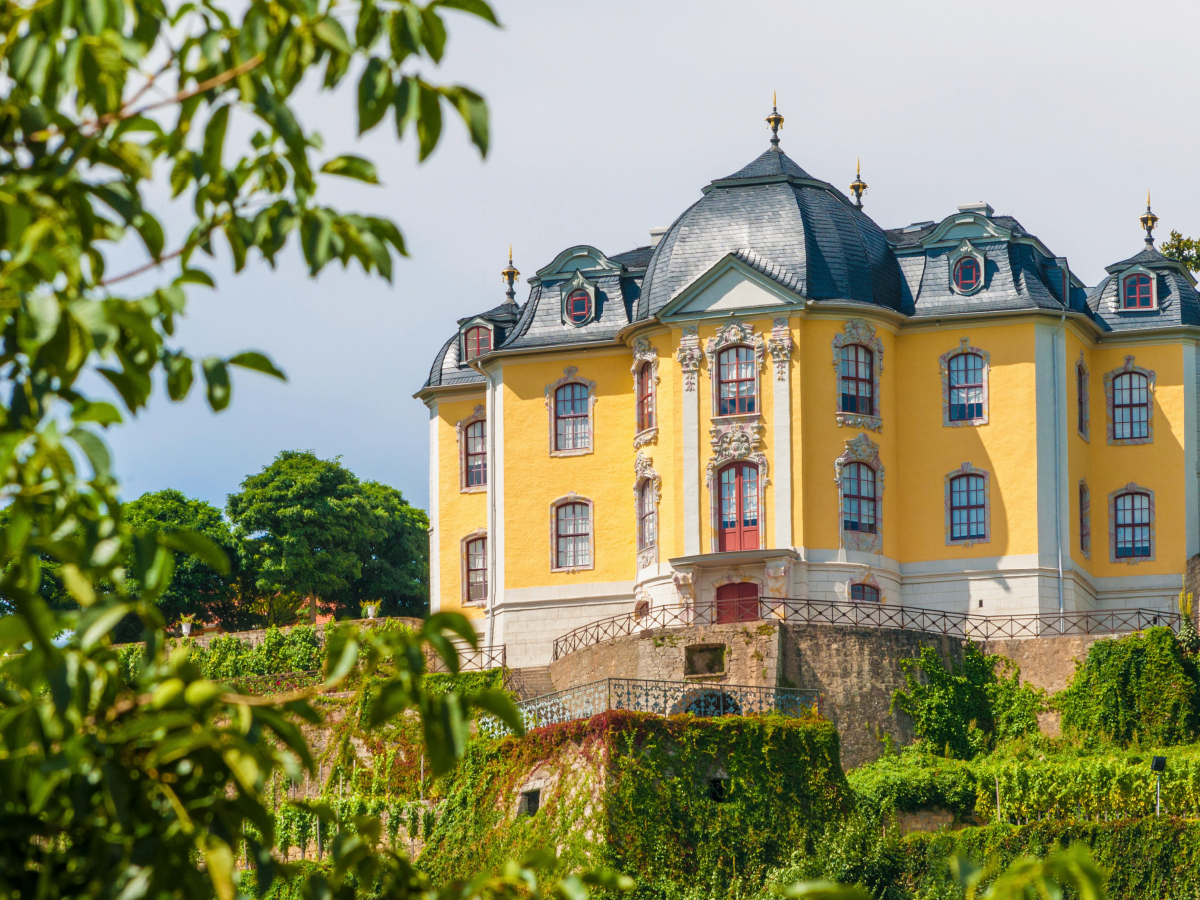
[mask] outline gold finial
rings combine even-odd
[[[856,178],[851,184],[849,188],[854,197],[855,204],[858,208],[862,209],[862,196],[869,187],[861,178],[861,163],[860,158],[856,160]]]
[[[784,117],[777,112],[777,103],[775,91],[773,89],[773,106],[771,114],[765,120],[772,130],[772,137],[770,142],[774,147],[778,147],[779,141],[778,133],[784,122]]]
[[[1160,218],[1151,211],[1150,194],[1149,189],[1147,192],[1147,203],[1146,212],[1138,218],[1146,233],[1145,241],[1148,247],[1153,247],[1154,240],[1152,232]]]
[[[520,273],[513,264],[512,253],[512,246],[510,243],[509,248],[509,258],[507,267],[501,271],[502,280],[507,283],[508,289],[506,292],[507,302],[516,305],[514,282],[520,275]]]

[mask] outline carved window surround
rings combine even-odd
[[[1090,491],[1085,479],[1081,479],[1078,483],[1079,513],[1080,543],[1080,551],[1086,559],[1091,560],[1091,533],[1090,510]]]
[[[484,484],[467,486],[467,441],[466,432],[468,427],[476,422],[485,421],[485,438],[487,426],[485,409],[484,405],[476,405],[470,415],[456,423],[456,439],[458,447],[460,480],[460,493],[483,493],[487,491],[487,477]],[[488,478],[492,473],[487,473]]]
[[[1154,491],[1131,482],[1125,486],[1111,493],[1108,498],[1109,538],[1110,563],[1121,563],[1133,565],[1143,562],[1154,562],[1156,558],[1156,504]],[[1116,535],[1117,522],[1116,501],[1119,496],[1130,493],[1139,493],[1147,495],[1149,499],[1149,513],[1150,555],[1117,558]]]
[[[680,364],[683,377],[683,391],[688,392],[695,392],[697,383],[697,377],[702,357],[698,335],[698,326],[683,326],[681,334],[680,345],[676,353],[676,357]]]
[[[597,526],[593,501],[572,491],[566,495],[556,499],[550,505],[549,519],[550,537],[550,569],[552,573],[573,573],[595,569],[595,534]],[[589,538],[588,565],[564,567],[558,567],[558,509],[565,504],[583,504],[588,507],[589,527]]]
[[[851,600],[851,589],[853,585],[867,585],[873,587],[878,593],[880,606],[887,602],[887,597],[882,586],[875,576],[870,568],[863,568],[849,580],[839,587],[839,593],[844,595],[840,599],[846,603],[855,602],[862,602]]]
[[[548,414],[548,448],[550,457],[572,457],[593,454],[597,437],[594,416],[594,407],[597,400],[597,382],[579,376],[577,367],[569,366],[564,369],[564,376],[551,384],[545,387],[545,403]],[[563,450],[556,450],[556,394],[558,389],[570,383],[583,384],[588,390],[587,408],[589,441],[586,448]]]
[[[959,468],[945,475],[944,482],[945,538],[946,546],[971,547],[979,543],[990,543],[991,535],[990,472],[974,467],[970,462],[964,462]],[[952,534],[951,486],[953,479],[964,475],[975,475],[982,476],[984,484],[984,537],[953,539]]]
[[[763,426],[760,421],[747,422],[716,422],[711,427],[710,438],[713,454],[707,463],[706,480],[710,502],[710,530],[711,552],[719,552],[720,493],[717,481],[719,470],[730,462],[745,461],[756,465],[758,469],[758,490],[759,540],[760,546],[765,546],[765,492],[768,481],[768,462],[760,447]]]
[[[719,353],[728,348],[741,346],[753,349],[755,356],[755,387],[754,392],[756,413],[748,415],[761,416],[762,404],[762,389],[760,373],[764,365],[766,353],[766,342],[761,332],[756,332],[750,324],[733,321],[721,326],[714,337],[708,339],[705,345],[705,352],[710,377],[712,401],[712,416],[715,421],[734,420],[736,416],[719,416],[719,403],[720,383],[718,361]]]
[[[845,450],[835,461],[835,483],[838,489],[838,502],[837,506],[838,528],[842,548],[864,552],[878,553],[882,552],[882,505],[885,470],[878,455],[879,447],[863,432],[855,438],[845,442]],[[875,472],[875,511],[876,533],[869,533],[844,530],[844,502],[842,494],[843,470],[846,464],[860,462],[869,466]]]
[[[775,373],[776,381],[786,381],[788,377],[788,367],[794,347],[788,318],[783,317],[773,319],[771,336],[766,341],[767,347],[775,366]]]
[[[463,537],[460,541],[460,571],[461,603],[462,607],[471,607],[476,608],[486,606],[487,593],[483,599],[475,601],[469,600],[468,567],[468,554],[467,549],[470,542],[480,538],[487,539],[487,532],[485,528],[479,528]],[[488,548],[488,575],[489,581],[491,576],[490,567],[491,549]],[[492,589],[489,583],[488,592]]]
[[[639,571],[657,563],[659,558],[658,548],[661,537],[660,531],[661,521],[659,514],[659,506],[661,495],[661,476],[654,470],[652,459],[638,451],[635,462],[635,476],[633,490],[634,495],[636,531],[640,537],[641,511],[639,507],[640,493],[644,484],[648,481],[651,485],[655,514],[655,541],[647,547],[637,551],[637,567]]]
[[[836,419],[838,426],[878,432],[882,431],[882,417],[878,414],[870,416],[840,411],[841,349],[848,345],[863,345],[873,352],[872,376],[873,402],[877,414],[880,410],[880,387],[884,350],[883,343],[870,323],[861,319],[851,319],[845,323],[843,332],[835,335],[832,344],[833,364],[835,372],[835,401]]]
[[[958,427],[984,425],[989,423],[989,412],[990,354],[986,351],[970,345],[969,338],[964,337],[960,339],[959,346],[939,356],[939,366],[942,384],[942,401],[943,421],[944,427]],[[973,354],[982,358],[982,415],[976,418],[952,421],[950,417],[950,382],[949,367],[951,359],[962,354]]]
[[[1077,433],[1085,441],[1090,442],[1090,372],[1086,364],[1082,349],[1076,365],[1077,391],[1082,392],[1082,403],[1081,408],[1077,410]]]
[[[982,290],[987,279],[986,255],[964,238],[955,250],[947,255],[947,265],[948,284],[951,291],[959,295],[968,296]],[[978,263],[980,276],[975,286],[966,290],[961,289],[956,283],[954,275],[959,262],[967,256],[973,259]]]
[[[1155,403],[1156,375],[1154,371],[1139,367],[1134,364],[1134,355],[1125,356],[1123,367],[1104,374],[1104,381],[1106,404],[1106,422],[1107,444],[1112,445],[1134,446],[1154,443],[1154,428],[1153,423]],[[1114,381],[1117,376],[1131,372],[1141,374],[1147,379],[1147,436],[1143,438],[1114,438]]]
[[[714,580],[710,586],[712,591],[712,606],[709,614],[713,621],[707,624],[715,624],[717,593],[721,587],[732,584],[749,583],[756,585],[759,598],[765,597],[763,579],[746,574],[740,566],[733,566],[727,570],[724,575]]]
[[[652,347],[647,337],[638,337],[633,344],[633,361],[631,370],[635,400],[635,429],[637,425],[638,407],[641,399],[638,394],[638,374],[643,364],[649,364],[652,389],[651,402],[655,424],[635,434],[633,445],[635,449],[656,442],[658,431],[658,385],[660,380],[658,371],[659,363],[657,349]]]

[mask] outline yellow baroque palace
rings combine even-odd
[[[845,193],[805,172],[780,149],[777,135],[766,152],[735,174],[713,181],[668,229],[654,230],[651,245],[612,256],[586,245],[567,248],[531,278],[527,302],[515,303],[516,269],[508,262],[508,302],[464,320],[438,353],[419,397],[430,410],[431,609],[464,611],[515,666],[547,663],[555,637],[587,623],[656,606],[694,606],[715,621],[737,621],[761,597],[890,604],[987,616],[1133,608],[1170,609],[1188,558],[1200,550],[1197,480],[1197,340],[1200,335],[1200,297],[1188,268],[1155,250],[1148,206],[1144,247],[1090,289],[1035,235],[983,203],[966,204],[944,219],[883,230],[862,210],[862,178]]]

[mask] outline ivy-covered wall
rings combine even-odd
[[[563,871],[601,864],[635,876],[644,894],[674,894],[684,888],[723,896],[735,881],[757,886],[767,874],[847,810],[848,790],[840,764],[837,732],[827,720],[778,717],[666,718],[612,710],[587,720],[539,729],[520,739],[476,743],[449,785],[440,817],[418,865],[439,879],[453,880],[538,848],[557,851]],[[540,791],[537,814],[523,816],[522,792]]]

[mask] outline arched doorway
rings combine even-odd
[[[718,549],[722,551],[759,550],[759,473],[756,465],[743,462],[736,462],[720,470],[719,477],[719,536]]]
[[[755,621],[760,618],[759,603],[759,586],[752,582],[738,582],[717,587],[714,623],[719,624]]]

